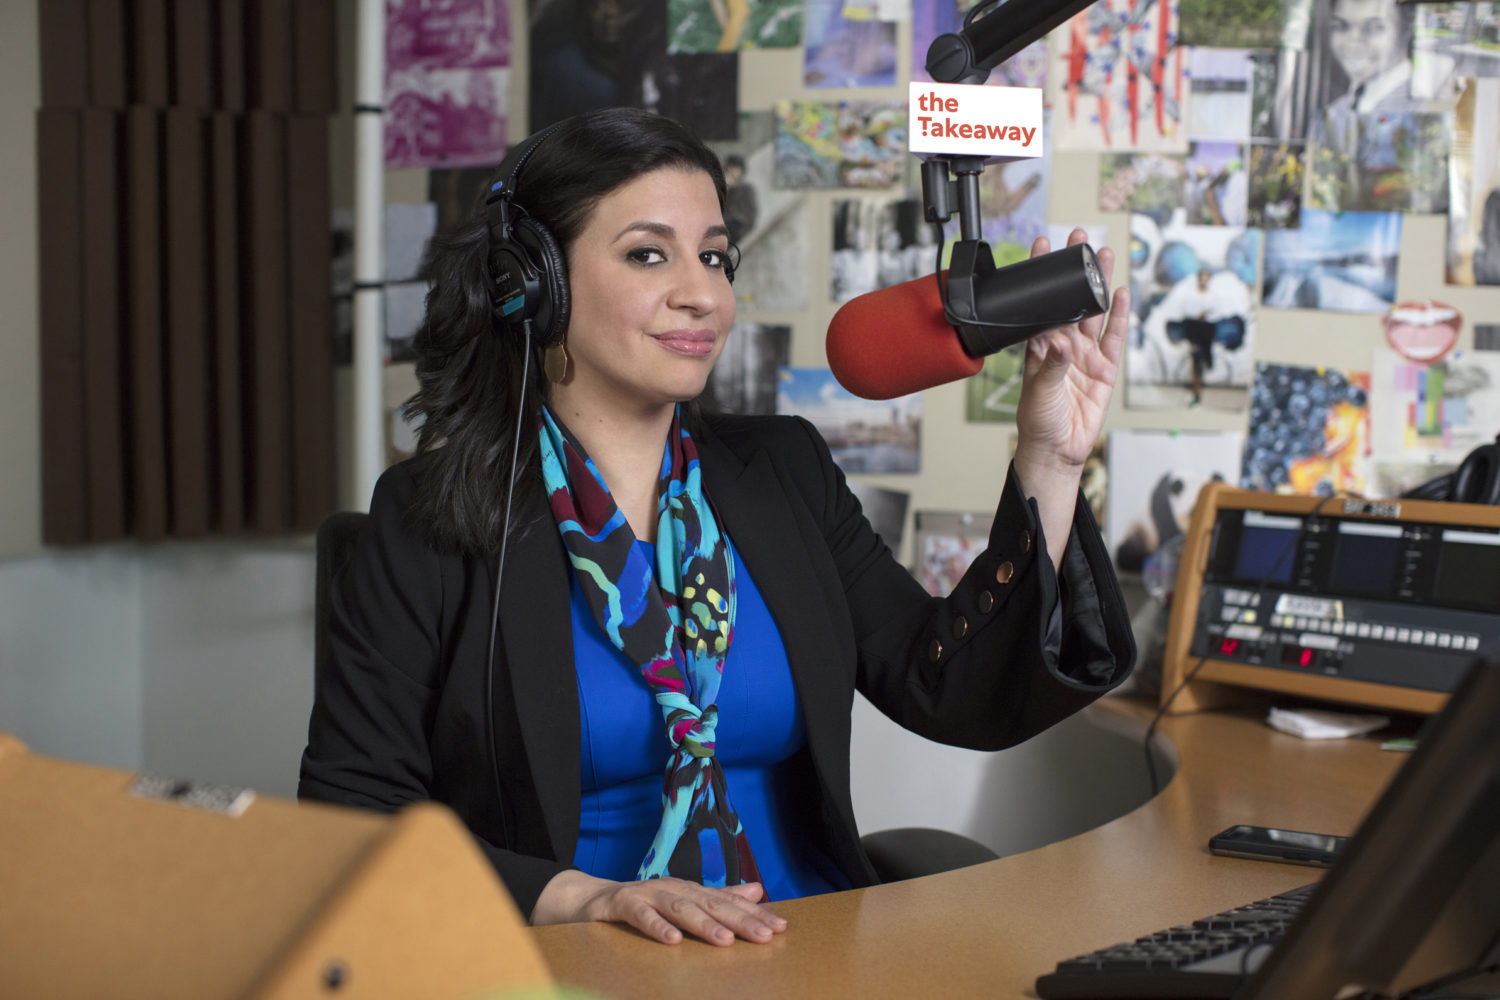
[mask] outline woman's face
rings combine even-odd
[[[1400,40],[1394,3],[1389,0],[1332,0],[1330,10],[1329,47],[1340,66],[1349,77],[1351,88],[1370,79],[1394,65],[1407,55],[1399,50]]]
[[[728,237],[714,184],[706,171],[665,167],[634,179],[601,198],[567,253],[571,308],[566,344],[571,361],[568,378],[551,388],[551,399],[565,410],[598,412],[599,408],[641,413],[694,398],[701,393],[735,318],[735,302],[726,272]]]

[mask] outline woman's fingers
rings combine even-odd
[[[648,936],[664,943],[676,944],[686,932],[714,945],[727,946],[738,938],[764,943],[786,928],[786,922],[755,903],[764,894],[760,886],[737,886],[732,889],[713,889],[670,878],[621,885],[612,895],[606,919],[617,919],[629,923]]]

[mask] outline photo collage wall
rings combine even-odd
[[[1500,285],[1500,2],[1398,4],[1395,0],[1100,0],[993,71],[989,84],[1043,88],[1047,104],[1046,157],[990,166],[980,178],[984,235],[1000,266],[1024,258],[1039,234],[1060,247],[1075,220],[1047,217],[1052,154],[1097,153],[1097,209],[1126,214],[1128,230],[1089,229],[1090,242],[1128,256],[1134,310],[1119,391],[1128,410],[1210,409],[1244,414],[1249,433],[1222,435],[1214,446],[1164,433],[1133,467],[1193,473],[1198,452],[1241,455],[1234,468],[1213,471],[1244,486],[1288,492],[1389,494],[1452,467],[1466,445],[1500,431],[1500,370],[1489,364],[1500,316],[1471,316],[1475,351],[1455,350],[1466,318],[1443,304],[1396,301],[1403,221],[1412,213],[1448,217],[1446,281],[1450,285]],[[908,138],[897,42],[910,38],[910,79],[920,80],[930,40],[959,27],[970,5],[964,0],[536,0],[527,8],[529,130],[592,107],[629,103],[685,121],[722,157],[728,186],[725,220],[743,256],[735,285],[740,319],[709,389],[716,406],[736,412],[797,413],[816,422],[846,473],[920,474],[921,396],[873,403],[848,395],[826,370],[791,367],[793,339],[823,336],[785,318],[935,273],[940,236],[924,219]],[[474,150],[473,135],[505,134],[511,21],[505,0],[454,0],[434,15],[421,0],[389,0],[389,56],[387,166],[428,166],[437,230],[462,219],[503,149]],[[1351,373],[1278,365],[1256,351],[1261,308],[1369,314],[1373,339],[1370,368]],[[1014,349],[994,355],[965,387],[965,421],[1013,424],[1021,355]],[[749,51],[800,52],[801,74],[770,107],[741,108],[739,59]],[[1122,521],[1115,548],[1141,519],[1105,504],[1102,483],[1119,464],[1111,449],[1097,473],[1098,519]],[[818,226],[832,249],[826,287],[811,287],[809,249]],[[420,321],[411,293],[392,313]],[[391,330],[396,358],[412,329]]]

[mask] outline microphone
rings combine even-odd
[[[1047,329],[1095,315],[1107,309],[1108,291],[1094,253],[1085,243],[995,269],[987,245],[976,240],[974,247],[956,246],[951,269],[857,296],[838,309],[829,326],[825,345],[829,367],[838,382],[853,395],[872,400],[889,399],[971,376],[981,370],[983,358]],[[962,261],[960,251],[977,249],[976,260]],[[1007,317],[1006,323],[980,317]]]
[[[937,281],[932,274],[852,298],[839,308],[830,323],[826,340],[828,364],[837,381],[852,394],[870,400],[890,399],[976,374],[982,367],[982,358],[968,355],[953,328],[946,323]]]
[[[977,5],[967,14],[961,31],[940,36],[929,46],[925,66],[933,81],[962,84],[982,84],[993,69],[1090,5],[1094,0],[992,0]]]

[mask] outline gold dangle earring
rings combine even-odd
[[[567,375],[569,361],[564,341],[560,339],[544,349],[543,366],[544,373],[549,382],[556,384],[562,383]]]

